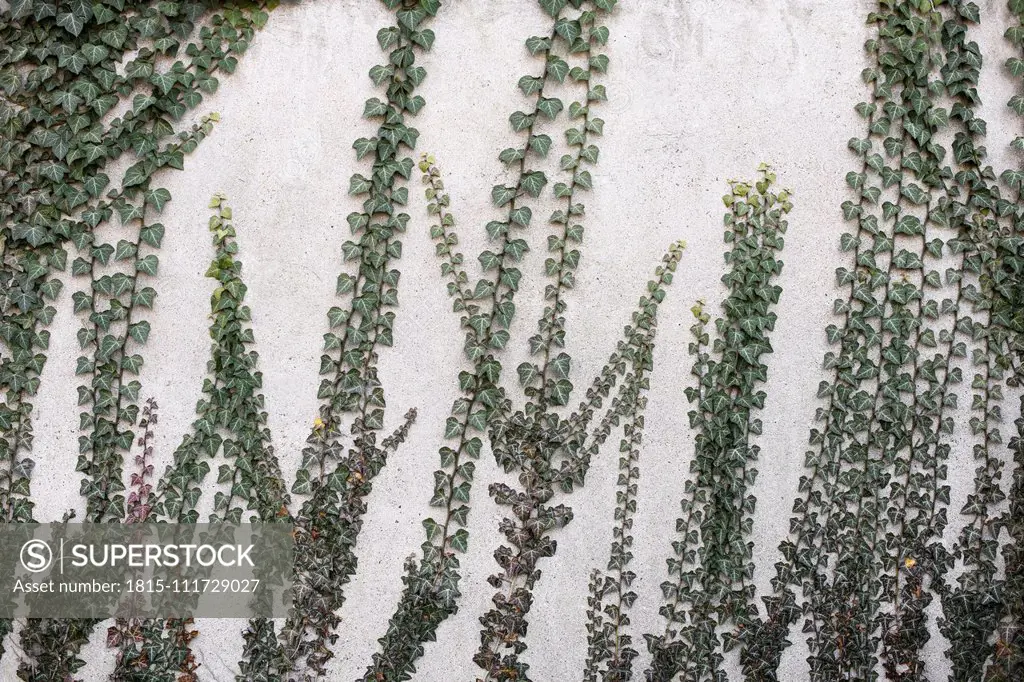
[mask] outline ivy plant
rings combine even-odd
[[[93,261],[109,262],[120,246],[101,244],[95,236],[117,210],[123,222],[141,221],[143,206],[161,207],[170,197],[150,180],[163,167],[182,168],[184,155],[195,149],[206,123],[172,143],[178,122],[218,86],[217,74],[233,72],[257,29],[267,22],[265,3],[224,4],[215,8],[203,2],[77,3],[57,4],[43,0],[18,0],[0,16],[0,170],[0,188],[0,337],[8,351],[0,360],[0,384],[5,398],[0,410],[0,454],[11,472],[1,493],[9,521],[32,521],[29,481],[34,461],[24,454],[32,446],[31,397],[37,393],[55,308],[47,303],[58,297],[63,286],[56,273],[67,270],[68,241],[83,255],[72,265],[73,275],[94,274]],[[137,413],[137,385],[130,380],[122,388],[119,377],[138,369],[139,353],[123,353],[131,333],[143,340],[148,326],[139,326],[79,340],[89,349],[82,371],[94,374],[93,414],[83,414],[84,493],[90,520],[119,520],[124,509],[121,463]],[[30,621],[21,636],[28,657],[17,673],[24,679],[64,679],[81,665],[76,652],[93,627],[89,622]],[[123,290],[127,282],[134,290],[137,273],[156,269],[155,253],[138,259],[136,270],[92,278],[111,308],[95,311],[94,326],[128,322],[130,306],[141,303]],[[106,168],[121,160],[132,162],[120,183],[103,196],[111,182]],[[127,252],[133,240],[127,240],[118,258],[135,261]],[[61,652],[45,650],[55,642],[67,642]],[[182,52],[184,59],[168,63]]]
[[[288,674],[290,679],[323,674],[340,619],[336,612],[344,602],[344,587],[356,570],[355,548],[372,483],[392,452],[404,441],[417,412],[412,408],[394,433],[377,443],[377,433],[384,428],[385,395],[377,375],[378,349],[393,345],[393,333],[400,272],[395,266],[403,252],[399,235],[405,231],[410,216],[399,209],[408,202],[408,189],[403,182],[411,177],[415,164],[405,151],[414,149],[420,132],[407,123],[426,103],[416,90],[426,77],[426,69],[416,64],[416,53],[432,48],[436,35],[427,25],[441,7],[439,0],[384,0],[384,4],[394,15],[394,25],[378,30],[377,41],[389,59],[369,71],[370,80],[385,91],[385,98],[372,97],[365,102],[363,116],[378,123],[376,135],[353,142],[357,160],[371,159],[370,175],[352,174],[348,194],[362,199],[362,208],[346,218],[354,239],[341,244],[345,260],[357,263],[355,275],[344,271],[337,279],[337,295],[349,298],[345,307],[335,305],[327,312],[331,331],[324,335],[324,354],[321,359],[320,411],[309,436],[291,493],[304,499],[292,519],[297,528],[294,600],[288,618],[280,634],[280,673],[269,670],[260,675]],[[343,421],[350,416],[351,447],[346,448],[342,439]],[[266,636],[255,634],[246,641],[252,642]]]
[[[871,64],[862,74],[872,89],[872,100],[856,107],[867,123],[868,136],[851,138],[849,146],[861,160],[861,169],[848,174],[847,182],[857,197],[842,204],[844,216],[858,227],[842,237],[840,247],[853,255],[853,269],[837,268],[838,284],[849,287],[849,296],[834,303],[844,322],[825,329],[830,342],[841,348],[826,355],[825,368],[834,371],[833,380],[822,382],[818,394],[828,402],[816,415],[825,426],[812,430],[806,464],[813,473],[800,479],[801,496],[794,503],[790,538],[783,543],[772,595],[765,598],[766,614],[749,628],[741,658],[746,676],[774,680],[790,623],[805,615],[803,631],[809,635],[811,679],[876,679],[879,663],[889,679],[926,679],[922,650],[930,635],[926,609],[936,593],[945,596],[945,576],[956,560],[942,544],[950,488],[945,482],[957,396],[951,389],[963,379],[957,359],[969,355],[985,369],[975,377],[975,407],[984,414],[971,420],[972,432],[984,438],[975,451],[986,464],[979,470],[980,496],[999,498],[984,481],[997,479],[987,445],[999,436],[987,423],[999,414],[987,401],[998,394],[988,358],[991,342],[983,321],[966,314],[966,301],[985,307],[965,271],[981,275],[988,229],[983,218],[999,199],[989,186],[995,174],[983,165],[984,149],[975,143],[986,127],[974,113],[981,56],[976,44],[965,39],[968,24],[979,21],[974,3],[892,3],[868,15],[877,33],[865,44]],[[957,680],[967,659],[984,654],[985,598],[945,621]],[[938,133],[952,124],[959,128],[952,144],[954,168]],[[960,263],[938,274],[947,257]],[[969,505],[964,513],[985,515],[981,508]],[[957,553],[971,557],[962,537]],[[942,96],[950,98],[950,110],[938,105]],[[969,575],[979,555],[966,560]],[[799,604],[794,591],[799,585],[804,597]]]
[[[262,375],[257,369],[258,353],[246,349],[256,343],[250,325],[251,311],[244,303],[247,288],[242,279],[232,212],[222,195],[215,195],[209,205],[216,210],[209,223],[215,254],[206,275],[218,283],[211,296],[210,335],[212,342],[208,371],[196,409],[196,419],[174,454],[173,460],[155,486],[140,482],[152,466],[140,462],[141,472],[133,473],[129,521],[144,513],[140,520],[196,524],[200,519],[197,508],[212,461],[223,458],[227,462],[218,466],[217,490],[209,522],[272,522],[288,515],[287,506],[290,501],[270,439],[262,387]],[[108,645],[119,647],[116,678],[141,680],[180,679],[179,674],[193,675],[197,665],[189,644],[198,634],[190,619],[144,620],[127,631],[120,623],[108,632]],[[151,452],[149,431],[138,444],[143,446],[143,459]]]
[[[985,289],[990,301],[990,318],[993,332],[999,330],[1006,334],[1004,345],[1000,346],[997,363],[1010,374],[1007,383],[1017,389],[1024,383],[1024,256],[1024,206],[1022,199],[1024,174],[1019,167],[1005,171],[1000,177],[1007,189],[1012,208],[1006,217],[1007,221],[992,241],[992,257],[983,273],[987,280]],[[1007,536],[1002,546],[1005,579],[1003,585],[1000,617],[991,651],[992,657],[986,661],[985,678],[986,682],[1007,682],[1019,676],[1024,669],[1024,571],[1024,399],[1021,399],[1015,424],[1017,433],[1009,443],[1013,466],[1013,477],[1008,493],[1009,504],[994,526],[1005,529]],[[1004,34],[1018,53],[1004,64],[1011,75],[1019,82],[1024,73],[1024,61],[1019,57],[1024,45],[1024,2],[1009,0],[1008,5],[1013,20]],[[1006,104],[1019,117],[1024,115],[1024,97],[1019,90]],[[1024,148],[1024,138],[1017,136],[1011,146],[1018,152]]]
[[[723,200],[729,211],[725,216],[726,262],[730,269],[721,277],[729,292],[722,304],[723,315],[715,320],[713,342],[706,326],[710,319],[701,300],[691,310],[696,319],[689,351],[694,358],[693,372],[697,384],[686,389],[687,400],[696,407],[688,413],[691,427],[697,431],[691,479],[686,480],[673,556],[668,561],[669,580],[661,585],[664,601],[660,611],[666,622],[665,633],[644,635],[653,660],[644,677],[651,681],[723,679],[723,654],[744,640],[757,612],[754,596],[751,534],[756,498],[750,491],[756,481],[759,447],[753,440],[763,432],[762,421],[755,416],[768,397],[760,385],[768,379],[764,355],[773,352],[769,337],[778,319],[773,309],[778,304],[782,290],[776,282],[784,265],[778,258],[788,225],[786,217],[792,208],[791,192],[773,190],[777,175],[763,164],[758,179],[751,183],[733,181]],[[608,643],[600,653],[614,661]],[[602,679],[629,679],[628,675],[607,675]]]
[[[477,258],[484,274],[472,287],[465,268],[443,184],[432,156],[421,161],[430,212],[438,218],[431,230],[450,296],[465,333],[464,351],[472,368],[460,371],[458,381],[462,395],[454,404],[443,435],[452,443],[442,448],[431,504],[444,511],[423,521],[427,536],[420,561],[407,563],[402,598],[364,680],[408,680],[425,642],[433,639],[437,626],[457,610],[459,554],[467,550],[469,533],[466,529],[475,464],[483,445],[483,436],[506,407],[505,391],[499,384],[502,367],[499,356],[511,339],[509,329],[516,310],[514,300],[523,276],[517,265],[530,246],[519,234],[533,224],[533,202],[549,184],[546,173],[531,166],[549,155],[555,141],[541,130],[542,124],[556,121],[566,108],[562,100],[545,93],[545,85],[574,83],[582,95],[567,108],[574,125],[564,132],[569,152],[561,157],[560,166],[568,181],[553,185],[554,198],[565,205],[550,217],[557,230],[550,237],[546,273],[556,281],[547,288],[545,311],[529,347],[539,360],[517,368],[526,395],[536,397],[542,412],[551,406],[567,404],[571,388],[569,355],[552,351],[564,345],[564,293],[571,287],[580,252],[574,245],[583,240],[582,205],[574,196],[594,184],[588,165],[596,163],[599,151],[591,138],[601,134],[604,122],[592,114],[591,107],[606,98],[605,87],[591,80],[608,69],[608,56],[596,51],[608,41],[608,29],[598,20],[613,9],[614,1],[542,0],[539,5],[553,19],[551,34],[527,39],[526,49],[541,62],[538,75],[521,76],[517,85],[530,103],[529,111],[518,110],[509,117],[511,128],[522,135],[522,144],[502,150],[498,159],[509,169],[510,179],[492,188],[491,199],[502,215],[485,226],[491,245]],[[572,67],[567,59],[578,59],[580,64]],[[579,11],[568,17],[568,7]]]

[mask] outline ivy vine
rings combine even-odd
[[[834,302],[816,418],[770,593],[756,599],[751,535],[765,381],[791,193],[777,190],[768,166],[754,182],[732,182],[726,198],[727,296],[712,331],[703,300],[694,305],[691,352],[696,383],[686,390],[696,448],[661,596],[665,630],[643,635],[651,658],[646,680],[725,680],[731,651],[745,679],[776,680],[792,626],[800,622],[809,647],[807,678],[920,681],[934,677],[923,652],[937,629],[946,640],[952,680],[1017,681],[1024,666],[1024,399],[1008,451],[1003,440],[1005,397],[1024,381],[1024,170],[995,172],[988,161],[978,85],[984,58],[975,39],[982,10],[969,0],[882,0],[868,13],[867,100],[855,106],[865,128],[848,142],[853,155],[837,282],[846,294]],[[188,120],[237,64],[279,0],[11,0],[0,14],[0,507],[6,523],[32,522],[33,410],[68,265],[78,330],[79,457],[87,522],[197,523],[200,495],[215,488],[211,521],[293,522],[296,541],[294,606],[283,624],[255,616],[245,627],[237,680],[313,680],[326,676],[374,478],[408,436],[415,408],[384,439],[386,400],[377,371],[380,349],[392,346],[409,191],[419,133],[408,121],[423,108],[421,52],[431,50],[440,0],[381,0],[394,21],[376,34],[386,60],[368,72],[378,92],[362,109],[377,131],[352,143],[362,170],[350,176],[348,190],[363,205],[346,219],[353,235],[340,248],[351,269],[339,275],[320,364],[319,404],[295,480],[286,484],[271,443],[232,213],[221,194],[212,199],[211,354],[194,421],[162,478],[152,476],[156,402],[139,400],[165,226],[156,221],[169,200],[160,171],[178,168],[212,130],[217,114]],[[623,681],[635,678],[633,530],[658,310],[681,257],[682,243],[670,247],[610,357],[575,410],[566,318],[582,250],[586,193],[595,187],[609,30],[617,0],[537,0],[551,30],[524,43],[537,68],[517,81],[526,103],[508,118],[518,141],[497,155],[507,174],[489,193],[496,212],[472,279],[459,247],[456,220],[435,158],[424,154],[419,161],[442,276],[465,338],[458,396],[445,422],[420,555],[406,563],[402,595],[362,681],[407,681],[442,623],[457,612],[473,485],[485,442],[513,483],[491,483],[487,492],[503,511],[491,600],[473,659],[484,682],[528,681],[527,632],[542,561],[557,551],[557,531],[574,519],[565,497],[583,485],[593,459],[616,428],[622,430],[609,562],[590,576],[584,680]],[[197,680],[194,621],[120,618],[107,631],[118,680]],[[20,680],[74,680],[97,620],[28,620],[20,631]],[[547,227],[542,310],[514,391],[500,382],[528,250],[536,247],[534,210],[554,204]],[[944,538],[950,505],[949,462],[961,414],[975,464],[957,538]],[[1024,0],[1007,0],[1013,21],[1004,35],[1016,50],[1024,48]],[[1015,80],[1024,77],[1024,58],[1017,54],[1004,65]],[[1014,94],[1007,106],[1024,117],[1024,94]],[[13,621],[0,619],[0,641],[12,632]]]
[[[583,228],[578,221],[584,207],[572,200],[576,191],[592,186],[591,174],[581,163],[596,163],[599,151],[587,138],[602,133],[603,120],[591,116],[590,105],[606,98],[604,86],[590,82],[592,76],[607,71],[608,56],[591,51],[607,43],[609,31],[596,20],[613,9],[615,1],[540,0],[541,8],[554,20],[550,35],[527,38],[526,47],[530,54],[543,60],[539,75],[523,75],[517,85],[532,106],[530,111],[517,110],[508,118],[513,131],[524,134],[522,145],[505,149],[498,156],[511,175],[509,180],[492,188],[491,199],[504,218],[488,222],[486,232],[493,245],[477,257],[484,274],[471,289],[462,254],[453,249],[459,243],[440,173],[431,156],[420,161],[430,211],[438,220],[431,230],[449,293],[465,334],[464,351],[473,369],[459,371],[458,382],[463,395],[455,402],[443,434],[453,444],[442,447],[431,505],[444,509],[443,514],[423,519],[426,534],[421,561],[407,563],[402,598],[363,680],[407,680],[426,642],[432,640],[439,624],[457,611],[459,554],[467,550],[469,536],[466,528],[475,464],[484,443],[481,437],[503,409],[504,391],[498,384],[502,369],[498,356],[510,341],[509,329],[516,311],[514,299],[523,275],[516,265],[530,247],[515,231],[528,229],[534,217],[529,199],[537,199],[548,184],[547,174],[530,166],[548,156],[554,141],[539,129],[542,121],[554,122],[566,107],[560,98],[545,96],[544,87],[553,83],[579,83],[585,95],[569,106],[569,115],[579,123],[564,133],[571,151],[561,158],[561,169],[569,174],[569,181],[554,185],[555,197],[566,202],[550,219],[561,231],[549,238],[549,249],[558,255],[544,264],[548,275],[556,278],[537,336],[530,339],[531,352],[543,355],[542,365],[527,363],[518,370],[527,395],[542,395],[543,403],[566,404],[571,390],[568,354],[551,355],[552,344],[564,344],[563,290],[571,287],[580,252],[571,245],[582,240]],[[579,53],[583,65],[572,67],[564,57]],[[581,12],[572,19],[562,15],[570,4]]]
[[[343,588],[356,570],[355,548],[373,479],[385,464],[388,456],[404,441],[417,412],[410,409],[402,425],[378,445],[377,434],[384,426],[385,392],[377,378],[378,348],[392,346],[395,312],[400,272],[393,266],[403,253],[399,234],[405,231],[410,215],[396,211],[408,202],[408,189],[401,181],[410,179],[415,163],[403,153],[414,149],[420,132],[405,122],[420,111],[426,102],[415,91],[427,76],[424,68],[415,64],[417,51],[430,50],[436,36],[425,24],[440,11],[440,0],[384,0],[385,7],[394,12],[395,25],[380,29],[376,39],[389,60],[369,70],[374,86],[385,87],[386,99],[369,98],[364,105],[364,117],[381,122],[374,138],[358,138],[353,145],[358,160],[370,156],[373,162],[369,177],[356,172],[350,179],[349,194],[364,198],[362,210],[351,213],[347,220],[356,241],[348,240],[341,247],[346,261],[358,262],[357,274],[342,273],[337,280],[337,295],[352,297],[347,308],[335,306],[327,314],[332,331],[324,334],[324,354],[321,360],[320,411],[307,442],[291,493],[307,497],[293,518],[297,527],[294,601],[290,615],[279,636],[284,670],[292,677],[324,674],[339,619],[337,612],[344,600]],[[352,414],[352,446],[346,450],[341,440],[342,418]]]
[[[218,87],[218,73],[231,73],[275,3],[143,2],[55,3],[44,0],[16,0],[0,18],[0,171],[0,285],[0,337],[8,351],[0,360],[0,383],[5,397],[0,409],[0,456],[8,466],[2,496],[8,521],[32,521],[29,481],[34,461],[23,453],[32,446],[31,399],[38,390],[55,307],[46,304],[59,296],[63,285],[56,274],[67,270],[68,241],[83,255],[72,264],[72,275],[91,274],[91,289],[74,298],[77,311],[90,309],[91,331],[87,326],[78,339],[87,353],[78,370],[93,377],[79,397],[93,407],[83,414],[80,469],[88,475],[82,486],[89,520],[121,520],[125,514],[121,462],[134,437],[139,384],[120,380],[141,367],[141,354],[125,352],[129,342],[144,344],[149,324],[130,321],[133,306],[152,304],[149,287],[137,288],[138,273],[156,274],[156,254],[135,258],[142,242],[159,247],[158,229],[145,224],[143,210],[148,205],[160,210],[170,195],[150,183],[160,168],[182,168],[184,155],[192,151],[209,130],[206,121],[172,141],[177,122]],[[83,664],[76,653],[93,628],[92,621],[30,621],[22,632],[22,647],[28,656],[17,672],[23,680],[66,679]],[[137,223],[136,238],[112,247],[96,237],[117,210],[124,225]],[[122,159],[133,160],[117,188],[102,196],[111,181],[105,169]],[[135,266],[126,272],[97,273],[95,261],[106,267],[115,255]],[[95,309],[96,295],[103,296],[108,308]],[[169,64],[182,51],[186,58]]]
[[[1012,482],[1008,492],[1009,504],[995,526],[1007,529],[1007,538],[1002,547],[1004,570],[1001,617],[996,629],[996,637],[991,649],[992,657],[985,670],[985,682],[1007,682],[1019,676],[1024,669],[1024,583],[1024,399],[1022,397],[1015,425],[1017,433],[1009,443],[1014,468]],[[991,302],[989,313],[993,329],[1007,334],[1006,343],[1000,349],[1001,368],[1009,371],[1008,385],[1019,388],[1024,382],[1024,257],[1024,172],[1017,168],[1005,171],[1000,177],[1010,191],[1012,209],[1007,216],[1009,225],[1000,230],[993,244],[993,257],[983,272]],[[1005,36],[1019,53],[1024,47],[1024,2],[1009,0],[1008,7],[1015,21],[1006,29]],[[1019,80],[1024,74],[1024,60],[1017,56],[1007,59],[1006,66],[1011,76]],[[1024,96],[1019,91],[1007,103],[1017,116],[1024,116]],[[1024,148],[1024,138],[1017,136],[1011,146],[1018,152]]]
[[[670,579],[661,585],[664,601],[660,613],[667,621],[663,635],[645,634],[652,661],[644,679],[669,681],[681,675],[683,680],[724,679],[722,653],[745,641],[757,610],[754,600],[751,530],[756,499],[749,491],[756,479],[759,448],[751,439],[764,429],[754,411],[763,408],[767,395],[759,386],[768,379],[763,356],[773,351],[769,338],[778,318],[772,308],[778,304],[782,290],[775,282],[784,264],[776,257],[782,249],[792,203],[790,192],[773,190],[777,175],[764,165],[756,182],[733,182],[723,200],[729,211],[725,216],[726,262],[731,268],[721,279],[730,292],[722,305],[723,314],[715,322],[715,338],[713,344],[706,326],[710,319],[701,300],[691,310],[696,319],[689,351],[694,357],[693,373],[698,385],[686,389],[687,400],[696,406],[689,414],[691,427],[697,430],[691,480],[687,480],[681,507],[683,516],[676,520],[677,541],[673,542],[674,557],[667,560]],[[607,675],[604,679],[630,679]]]

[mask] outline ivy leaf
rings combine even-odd
[[[58,183],[62,182],[65,174],[68,170],[66,166],[60,163],[51,161],[40,164],[40,168],[39,173],[44,177]]]
[[[391,65],[374,65],[369,72],[369,77],[375,86],[379,86],[387,80],[393,77],[395,73],[395,67]]]
[[[530,136],[529,145],[532,150],[541,157],[545,157],[548,153],[552,144],[552,139],[545,134]]]
[[[339,295],[347,294],[353,291],[356,279],[346,273],[341,273],[338,277],[336,288],[336,293]]]
[[[341,307],[333,306],[328,312],[328,317],[330,328],[336,328],[344,324],[347,320],[349,316],[349,312],[340,308]]]
[[[521,149],[507,148],[500,153],[499,160],[505,164],[509,165],[517,161],[522,160],[525,156],[525,149]]]
[[[542,90],[544,81],[542,78],[527,75],[523,75],[518,82],[518,86],[523,93],[528,96],[534,95]]]
[[[1008,105],[1013,111],[1019,115],[1024,115],[1024,96],[1020,95],[1015,95],[1009,100]]]
[[[116,260],[126,260],[135,256],[137,250],[135,244],[126,240],[122,239],[118,241],[115,249],[114,258]]]
[[[164,226],[158,222],[144,227],[139,232],[140,241],[154,248],[160,248],[165,232]]]
[[[484,250],[478,257],[478,259],[484,272],[494,269],[496,269],[500,266],[501,260],[496,254],[489,250]]]
[[[547,37],[532,36],[526,40],[526,46],[531,55],[535,55],[551,50],[551,39]]]
[[[465,553],[468,548],[468,541],[469,535],[467,530],[463,528],[459,528],[450,538],[449,541],[452,548],[461,553]],[[564,3],[566,0],[549,0],[555,3],[555,1]]]
[[[509,214],[510,221],[523,227],[528,227],[532,217],[532,210],[527,206],[522,206],[512,210]]]
[[[150,254],[136,261],[136,270],[151,276],[156,276],[158,268],[158,257],[154,254]]]
[[[973,2],[959,5],[958,10],[959,14],[970,22],[976,23],[980,23],[980,14],[978,5]]]
[[[560,12],[564,9],[567,3],[567,0],[540,0],[541,7],[552,17],[557,17]]]
[[[941,107],[933,107],[925,114],[925,119],[929,126],[936,128],[945,127],[948,123],[949,119],[949,115],[947,110]]]
[[[508,242],[506,246],[506,253],[512,257],[516,262],[521,261],[524,255],[529,249],[527,242],[522,239],[513,239]]]
[[[553,374],[556,378],[563,379],[568,378],[571,366],[571,359],[569,355],[563,352],[550,362],[549,366]]]
[[[74,36],[78,36],[81,32],[84,26],[84,18],[72,12],[64,12],[57,15],[56,23],[65,29]]]
[[[150,190],[145,193],[145,202],[153,206],[159,214],[162,212],[163,208],[171,198],[171,194],[167,189],[161,188]]]
[[[387,27],[379,30],[377,34],[377,39],[382,51],[386,51],[392,46],[397,44],[400,38],[401,33],[399,27]]]
[[[559,379],[552,384],[550,388],[550,398],[552,403],[556,405],[567,405],[573,389],[573,384],[566,379]]]
[[[292,494],[301,495],[306,495],[311,493],[312,489],[312,483],[308,469],[301,468],[296,471],[296,479],[291,488]]]
[[[524,174],[521,180],[520,187],[531,196],[535,198],[539,196],[543,188],[547,184],[547,179],[544,173],[540,171],[533,171]]]
[[[358,173],[353,175],[350,179],[349,194],[354,195],[362,195],[370,192],[372,188],[372,184],[370,180]]]
[[[388,106],[378,98],[371,98],[366,101],[364,108],[363,116],[367,118],[382,117],[387,113]]]
[[[912,183],[903,187],[901,193],[904,196],[913,203],[920,205],[928,202],[928,194],[921,189],[917,184]]]
[[[139,161],[128,168],[124,176],[123,183],[123,187],[130,187],[144,183],[148,179],[148,174],[145,169],[145,161]]]
[[[142,321],[131,324],[128,328],[128,334],[136,343],[143,345],[147,342],[151,329],[149,321]]]
[[[330,490],[341,491],[346,488],[348,475],[341,467],[335,469],[326,477],[325,484]]]
[[[151,287],[145,287],[134,295],[132,298],[132,305],[148,308],[152,308],[156,297],[156,291]]]
[[[83,183],[83,187],[88,194],[96,198],[109,183],[109,177],[103,173],[98,173],[85,179]]]
[[[561,100],[556,98],[541,98],[537,105],[537,109],[542,113],[550,120],[552,120],[556,118],[559,112],[561,112],[563,108],[563,104]]]
[[[495,349],[498,350],[505,348],[510,338],[509,332],[506,330],[497,330],[492,333],[490,341],[490,346]]]
[[[516,367],[519,378],[521,384],[525,386],[531,385],[540,374],[540,368],[533,363],[525,362]]]
[[[22,312],[26,312],[31,309],[37,300],[37,296],[30,291],[27,291],[23,289],[16,289],[7,295],[13,303],[15,303]]]
[[[43,298],[50,300],[55,300],[59,294],[63,286],[61,281],[57,279],[50,279],[39,286],[38,291]]]
[[[435,33],[430,29],[422,29],[424,30],[414,32],[410,34],[410,40],[421,47],[425,50],[429,51],[435,41]]]
[[[52,240],[49,234],[42,226],[21,223],[14,226],[12,231],[14,238],[26,241],[33,247],[37,247]]]
[[[361,159],[368,154],[376,151],[378,144],[378,139],[376,138],[371,139],[363,138],[359,138],[353,143],[353,147],[356,151],[357,156],[357,160]]]
[[[526,114],[525,112],[517,111],[512,113],[509,118],[510,124],[515,132],[520,132],[529,128],[533,125],[534,120],[534,116]]]
[[[478,431],[482,432],[486,430],[488,412],[485,410],[480,410],[471,414],[468,419],[467,422],[470,427]]]
[[[547,66],[547,74],[552,77],[560,83],[564,82],[565,79],[569,72],[570,68],[567,62],[556,56],[549,56]]]
[[[171,72],[163,72],[161,73],[155,73],[150,76],[149,82],[156,86],[160,90],[162,94],[167,95],[177,82],[177,75]]]
[[[9,6],[9,10],[13,19],[19,19],[31,15],[33,10],[34,0],[11,0]]]
[[[515,188],[499,185],[497,185],[492,188],[492,200],[496,207],[500,207],[510,202],[515,198],[516,192]]]
[[[120,349],[120,343],[114,335],[107,334],[99,342],[96,352],[96,363],[105,363],[112,357],[113,353]]]

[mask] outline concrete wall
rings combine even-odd
[[[722,196],[728,178],[751,178],[762,160],[775,165],[781,184],[796,193],[780,283],[784,288],[768,381],[755,528],[758,589],[767,589],[803,466],[803,451],[818,401],[814,398],[835,289],[846,172],[855,166],[845,142],[864,128],[852,106],[868,96],[860,78],[869,1],[624,0],[611,21],[609,100],[599,113],[607,122],[593,193],[588,196],[584,255],[566,315],[574,384],[585,386],[611,352],[645,283],[669,242],[683,238],[690,244],[662,310],[641,468],[634,565],[640,597],[631,613],[636,634],[664,628],[657,612],[679,501],[693,452],[683,388],[689,384],[689,306],[702,296],[714,313],[722,293]],[[205,103],[223,117],[216,130],[186,162],[186,172],[163,175],[173,197],[161,221],[167,226],[142,390],[162,407],[157,445],[159,473],[191,423],[209,352],[206,312],[212,283],[203,276],[212,252],[206,227],[210,194],[224,190],[234,211],[275,446],[290,480],[317,409],[319,355],[348,228],[344,217],[360,204],[345,194],[350,174],[363,169],[349,145],[375,128],[359,116],[372,87],[365,73],[381,59],[374,34],[388,19],[381,3],[337,0],[280,6],[238,68]],[[360,571],[348,588],[331,679],[352,680],[361,675],[398,599],[403,560],[418,549],[445,419],[456,393],[462,338],[438,273],[418,180],[413,178],[410,231],[405,238],[395,347],[382,353],[380,371],[393,424],[410,405],[420,410],[412,435],[376,481],[358,551]],[[451,0],[433,25],[438,42],[422,62],[429,74],[422,91],[428,106],[414,122],[421,132],[418,150],[434,152],[444,172],[469,265],[484,246],[490,187],[506,177],[496,153],[513,142],[506,118],[524,101],[514,83],[538,67],[521,45],[526,36],[548,32],[549,21],[531,1]],[[589,571],[608,560],[617,460],[615,440],[594,465],[585,488],[568,499],[577,517],[558,537],[558,554],[543,564],[525,654],[537,681],[578,680],[586,652],[584,621]],[[69,293],[87,284],[76,280],[61,299],[36,417],[38,519],[49,520],[83,504],[78,497],[75,321]],[[474,679],[480,615],[489,607],[499,511],[485,493],[487,484],[503,477],[487,452],[478,465],[460,614],[444,623],[419,666],[419,680]],[[983,23],[976,36],[990,65],[981,84],[993,163],[1000,170],[1017,127],[1003,112],[1012,87],[997,68],[1011,51],[1001,38],[1006,3],[982,0]],[[542,306],[545,227],[541,220],[532,229],[508,369],[519,363]],[[241,643],[241,621],[204,621],[196,644],[202,680],[232,680]],[[959,448],[950,467],[956,512],[974,475],[967,448]],[[99,635],[89,647],[86,680],[105,679],[113,663]],[[803,636],[794,630],[783,679],[805,679]],[[934,679],[944,679],[943,640],[937,633],[930,644]],[[947,536],[954,539],[960,524],[954,512]],[[13,660],[8,655],[0,672],[7,680]],[[547,132],[561,140],[562,122]]]

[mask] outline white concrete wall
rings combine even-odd
[[[864,128],[852,106],[868,96],[860,78],[869,1],[623,0],[610,23],[607,125],[587,211],[584,255],[567,314],[574,383],[583,387],[604,362],[660,256],[672,240],[690,243],[661,314],[641,471],[634,565],[640,597],[631,614],[636,635],[664,627],[657,611],[678,505],[693,450],[683,389],[689,382],[689,306],[700,296],[715,310],[722,291],[721,199],[727,179],[752,177],[759,162],[770,161],[796,198],[784,255],[783,294],[770,369],[755,527],[758,588],[767,588],[787,526],[814,409],[835,286],[845,173],[855,165],[845,143]],[[364,100],[373,94],[366,72],[382,58],[374,36],[387,19],[382,3],[335,0],[281,6],[207,107],[223,116],[213,135],[186,161],[186,171],[162,175],[173,197],[161,221],[167,226],[142,392],[156,397],[162,409],[157,444],[159,473],[193,419],[209,346],[206,312],[212,283],[202,277],[211,255],[207,229],[209,195],[224,190],[234,210],[275,447],[290,478],[316,412],[319,356],[348,228],[344,217],[360,203],[346,195],[349,175],[365,168],[349,147],[356,137],[372,135],[375,125],[360,118]],[[395,347],[382,353],[381,372],[393,424],[410,405],[420,410],[412,435],[377,480],[358,548],[360,571],[349,586],[331,679],[352,680],[362,673],[398,599],[403,559],[418,550],[443,428],[456,388],[462,339],[438,273],[417,178],[413,178],[410,231],[405,238]],[[515,81],[538,67],[522,46],[523,38],[549,30],[549,20],[528,0],[450,0],[432,27],[438,35],[434,51],[421,60],[429,75],[421,90],[428,106],[414,122],[421,132],[419,150],[433,152],[445,173],[469,266],[484,246],[490,187],[506,177],[496,153],[514,142],[506,117],[524,104]],[[537,681],[579,680],[586,650],[584,620],[589,570],[607,562],[617,463],[617,439],[595,463],[586,487],[569,498],[577,519],[559,535],[557,557],[542,564],[525,656]],[[83,504],[78,497],[75,321],[69,294],[87,283],[74,280],[61,298],[36,416],[37,517],[47,521]],[[474,679],[480,615],[489,607],[499,511],[486,495],[486,485],[502,476],[487,452],[478,465],[460,614],[445,623],[418,666],[420,680]],[[977,35],[989,65],[981,83],[993,162],[1001,169],[1017,124],[1002,113],[1012,87],[997,68],[1010,53],[1000,36],[1007,14],[1002,1],[982,0],[983,24]],[[541,308],[545,223],[533,226],[506,377],[511,380]],[[196,645],[203,680],[231,680],[240,649],[242,621],[201,621]],[[957,453],[950,539],[959,529],[956,512],[974,474],[967,451]],[[88,651],[87,680],[105,679],[113,663],[99,631]],[[794,629],[783,679],[805,679],[803,637]],[[935,632],[932,679],[943,679],[942,640]],[[558,142],[564,123],[548,131]]]

